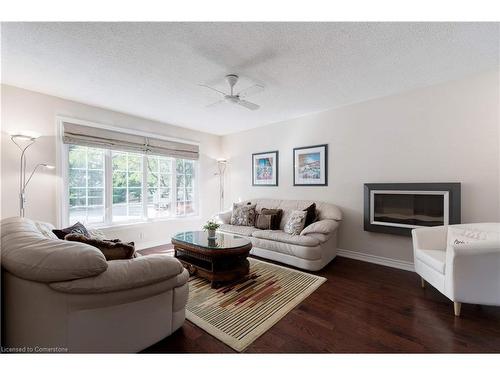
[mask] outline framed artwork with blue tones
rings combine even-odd
[[[293,149],[294,171],[294,186],[328,186],[328,145],[326,144],[321,145],[302,147]]]
[[[252,186],[278,186],[278,151],[271,151],[269,152],[256,153],[252,154]]]

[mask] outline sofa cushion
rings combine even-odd
[[[254,232],[259,230],[254,227],[226,224],[221,224],[219,228],[219,230],[224,232],[229,233],[240,235],[248,237],[252,236],[253,231]]]
[[[183,272],[183,266],[178,260],[170,256],[162,254],[153,254],[129,260],[117,260],[109,263],[108,269],[104,272],[96,276],[82,279],[60,282],[55,282],[48,285],[58,291],[66,293],[84,294],[95,293],[104,293],[131,289],[157,283],[176,276]]]
[[[24,279],[42,282],[49,282],[74,279],[94,276],[106,271],[108,264],[104,256],[98,249],[86,244],[47,238],[39,231],[32,220],[21,218],[8,218],[1,221],[1,265],[9,272]]]
[[[305,246],[278,241],[259,238],[252,236],[250,239],[253,245],[253,248],[258,248],[267,250],[296,257],[303,259],[310,260],[320,260],[322,257],[322,250],[321,246]]]
[[[440,250],[423,250],[419,249],[415,254],[416,258],[435,270],[443,274],[445,273],[446,255],[446,251]]]
[[[253,237],[258,238],[281,242],[297,245],[306,246],[310,247],[319,245],[320,241],[316,238],[308,236],[294,235],[288,234],[280,230],[257,230],[252,235]]]

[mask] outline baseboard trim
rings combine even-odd
[[[414,266],[413,262],[410,262],[401,260],[397,260],[385,257],[368,254],[350,250],[342,249],[337,248],[337,255],[343,257],[349,258],[376,264],[390,267],[410,271],[415,272]]]

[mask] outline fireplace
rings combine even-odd
[[[411,236],[411,229],[421,227],[428,227],[460,223],[460,183],[376,183],[372,184],[365,184],[364,205],[364,230],[368,231]]]

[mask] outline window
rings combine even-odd
[[[69,215],[72,222],[80,221],[88,223],[96,223],[103,222],[105,210],[104,203],[104,186],[105,182],[104,165],[104,150],[90,148],[78,146],[69,146],[69,169],[68,176],[69,198]]]
[[[180,159],[176,159],[176,211],[177,215],[182,215],[191,214],[194,212],[193,199],[193,161]]]
[[[112,221],[115,222],[135,220],[140,220],[143,215],[143,156],[139,154],[135,154],[122,152],[113,152],[111,153],[112,159]]]
[[[69,206],[68,215],[70,224],[79,221],[86,223],[105,224],[121,223],[192,215],[196,214],[195,174],[196,162],[192,160],[178,159],[168,157],[102,149],[83,146],[68,145],[68,186]]]
[[[148,217],[152,218],[167,217],[171,215],[172,211],[172,190],[173,170],[172,166],[174,159],[155,156],[148,156],[147,161],[148,176],[147,181],[147,213]]]

